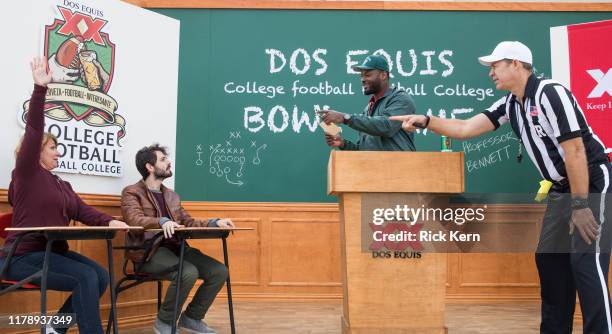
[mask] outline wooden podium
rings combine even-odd
[[[439,334],[448,332],[445,326],[445,296],[447,273],[447,254],[422,252],[421,258],[412,259],[392,258],[374,258],[372,253],[362,250],[362,207],[366,198],[373,198],[366,193],[405,193],[411,205],[420,206],[423,194],[458,193],[464,192],[463,153],[443,152],[379,152],[331,151],[328,167],[328,193],[338,196],[340,207],[341,246],[343,290],[342,332],[356,334]]]

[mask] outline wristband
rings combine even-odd
[[[413,123],[414,127],[421,129],[426,129],[428,126],[430,121],[430,117],[429,115],[425,115],[426,119],[425,124],[415,123]]]
[[[584,198],[572,198],[571,201],[571,209],[574,210],[578,210],[582,209],[589,208],[589,206],[588,199]]]

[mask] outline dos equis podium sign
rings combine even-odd
[[[45,102],[46,130],[59,138],[58,149],[61,155],[58,172],[77,173],[119,177],[123,174],[118,152],[121,148],[121,141],[125,136],[125,118],[117,113],[118,103],[109,93],[113,80],[116,46],[104,30],[109,22],[104,19],[104,11],[72,1],[64,1],[63,5],[57,5],[58,18],[44,28],[44,55],[48,60],[48,65],[53,77],[53,83],[49,85]],[[24,101],[20,117],[24,125],[27,116],[29,101]]]

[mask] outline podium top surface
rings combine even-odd
[[[348,192],[399,193],[464,193],[464,152],[398,152],[332,151],[328,163],[328,194],[336,194]]]

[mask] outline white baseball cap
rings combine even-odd
[[[490,55],[479,57],[478,59],[481,64],[485,66],[489,66],[493,63],[504,59],[517,60],[525,63],[532,64],[532,54],[530,50],[527,46],[520,42],[516,41],[503,41],[498,44]]]

